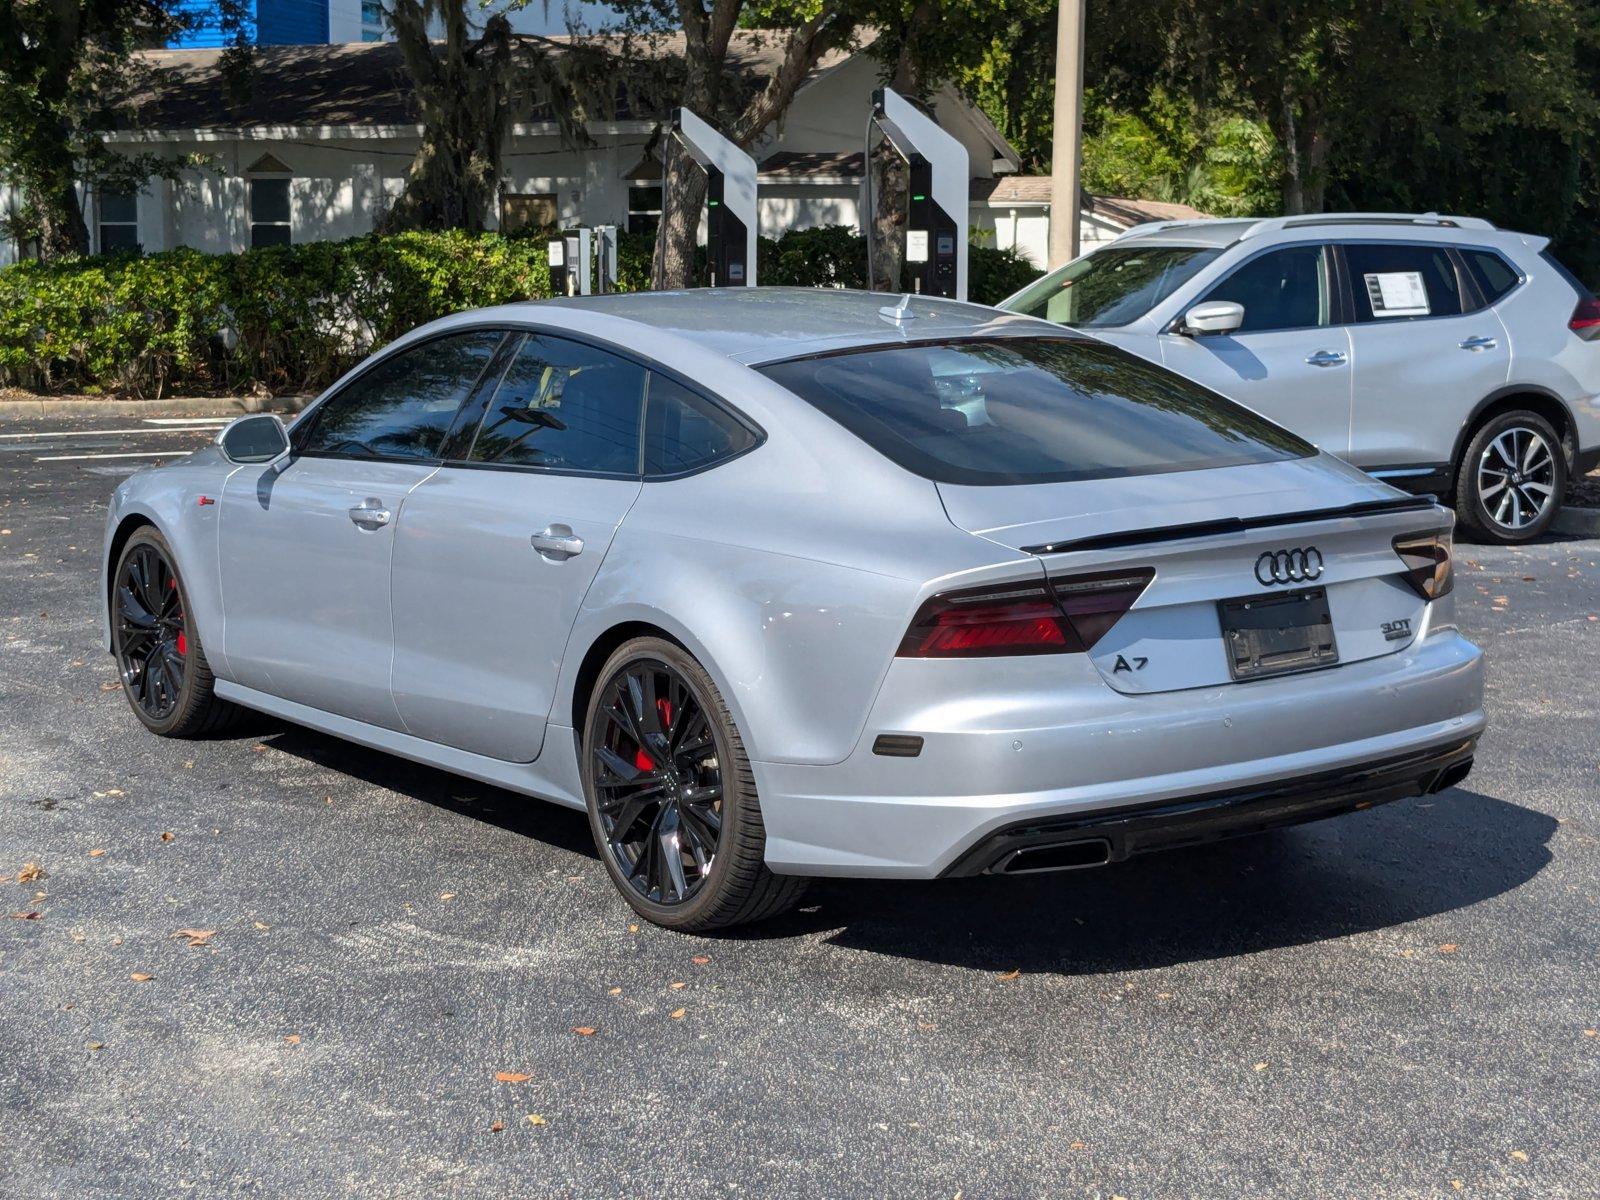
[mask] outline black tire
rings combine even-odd
[[[701,932],[762,920],[790,910],[805,892],[806,879],[772,874],[764,862],[765,832],[754,777],[739,732],[714,682],[693,657],[672,642],[648,636],[627,642],[612,654],[600,673],[586,713],[581,748],[583,785],[595,847],[618,889],[635,911],[653,923],[682,932]],[[709,859],[703,852],[713,833],[715,839]],[[703,715],[704,734],[693,708]]]
[[[138,529],[123,547],[112,577],[111,605],[113,650],[126,697],[137,718],[152,732],[163,737],[186,738],[217,733],[232,724],[242,710],[214,694],[214,682],[195,623],[191,620],[189,597],[166,538],[152,526]],[[147,581],[143,589],[132,583],[131,571]],[[147,628],[144,617],[153,617]]]
[[[1525,543],[1545,533],[1558,512],[1567,484],[1567,465],[1561,437],[1546,419],[1531,411],[1517,410],[1497,414],[1477,428],[1468,443],[1457,472],[1454,503],[1461,525],[1475,540],[1503,544]],[[1512,448],[1514,464],[1507,461],[1507,447]]]

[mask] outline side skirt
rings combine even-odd
[[[572,730],[552,723],[545,741],[545,752],[536,763],[511,763],[467,752],[309,707],[218,679],[214,691],[221,698],[360,745],[580,811],[585,808],[576,752],[566,753],[566,747],[575,746]]]

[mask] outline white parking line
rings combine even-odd
[[[141,458],[163,458],[187,456],[193,451],[167,451],[163,452],[134,452],[48,456],[36,457],[35,462],[46,462]]]
[[[22,433],[0,434],[0,438],[11,440],[74,437],[120,435],[139,435],[144,436],[166,434],[191,433],[210,433],[214,427],[209,425],[197,425],[189,427],[169,426],[155,429],[142,427],[119,429],[53,431]]]

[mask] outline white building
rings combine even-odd
[[[85,195],[84,205],[94,251],[142,247],[147,253],[184,245],[210,252],[234,252],[256,245],[343,238],[369,232],[399,193],[422,134],[398,48],[391,42],[257,48],[253,94],[241,105],[229,103],[215,49],[150,51],[161,81],[128,128],[110,136],[114,146],[172,156],[205,155],[210,167],[185,170],[177,181],[153,180],[137,195]],[[621,113],[614,119],[589,122],[593,145],[579,150],[563,145],[554,120],[533,118],[516,125],[504,154],[500,196],[490,224],[509,230],[526,224],[616,224],[648,232],[661,212],[660,164],[648,148],[658,136],[656,119]],[[777,237],[790,228],[835,224],[860,227],[863,128],[880,67],[863,53],[839,52],[824,59],[797,95],[785,121],[759,146],[762,235]],[[1048,241],[1049,180],[1016,175],[1020,158],[987,117],[951,86],[934,97],[935,117],[968,148],[972,183],[970,221],[975,230],[1043,265]],[[1181,206],[1089,198],[1080,233],[1088,244],[1136,223],[1194,212]],[[741,31],[731,57],[759,81],[776,68],[781,52],[774,40]],[[16,247],[0,243],[0,264],[15,259]]]

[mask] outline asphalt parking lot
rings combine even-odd
[[[1600,541],[1555,539],[1521,550],[1462,546],[1457,587],[1463,627],[1490,652],[1489,732],[1462,788],[1295,830],[1066,876],[911,885],[827,881],[795,916],[734,935],[693,939],[635,923],[595,859],[582,816],[265,719],[224,740],[178,743],[148,737],[130,715],[97,639],[94,587],[106,498],[121,473],[204,443],[208,429],[120,420],[0,426],[0,1192],[4,1196],[515,1197],[693,1195],[844,1197],[1596,1197],[1600,1184]]]

